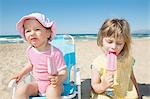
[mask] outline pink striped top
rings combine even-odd
[[[48,80],[48,75],[55,74],[59,72],[61,70],[65,68],[66,68],[66,66],[62,52],[57,48],[53,46],[50,47],[52,48],[44,52],[40,52],[33,47],[31,46],[29,47],[28,47],[26,51],[28,58],[29,62],[33,65],[33,76],[35,79],[36,80]],[[48,67],[49,65],[51,69],[52,66],[53,70],[52,68],[53,71],[50,71]]]

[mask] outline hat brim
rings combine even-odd
[[[18,30],[22,37],[26,40],[24,32],[24,25],[23,27],[25,20],[30,19],[35,19],[39,21],[42,25],[43,27],[47,28],[51,28],[51,36],[50,40],[52,40],[53,39],[55,35],[55,29],[56,31],[55,27],[56,29],[55,24],[53,21],[47,22],[44,21],[38,17],[29,15],[27,16],[25,16],[20,19],[16,25],[17,30]]]

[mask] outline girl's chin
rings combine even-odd
[[[31,42],[31,45],[35,46],[33,47],[38,47],[38,44],[35,42]]]

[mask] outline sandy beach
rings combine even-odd
[[[25,51],[28,45],[29,44],[23,43],[18,43],[16,44],[0,44],[0,88],[1,97],[0,99],[11,99],[10,90],[7,86],[9,81],[10,77],[19,71],[26,62],[26,60]],[[134,67],[134,71],[137,81],[139,85],[141,94],[143,95],[143,99],[150,99],[150,63],[149,59],[150,55],[150,39],[146,38],[144,39],[134,39],[132,43],[132,49],[133,55],[136,61],[136,63]],[[82,99],[89,99],[90,91],[90,65],[94,58],[98,56],[99,52],[100,49],[98,48],[96,44],[96,40],[91,40],[93,41],[77,41],[75,42],[76,46],[76,51],[77,67],[79,67],[81,71],[82,89]]]

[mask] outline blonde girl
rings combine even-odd
[[[97,44],[101,49],[100,49],[102,52],[93,62],[91,66],[92,70],[91,77],[91,85],[93,90],[92,99],[135,99],[140,98],[139,90],[136,81],[133,71],[133,66],[135,61],[131,54],[130,48],[131,46],[131,37],[129,24],[126,20],[122,19],[107,19],[103,24],[98,33]],[[105,53],[112,52],[116,53],[117,57],[117,66],[114,75],[107,73],[108,72],[106,68],[107,58]],[[107,89],[110,88],[111,86],[113,90],[113,94],[112,95],[108,95],[106,92]],[[118,83],[115,86],[114,82]]]

